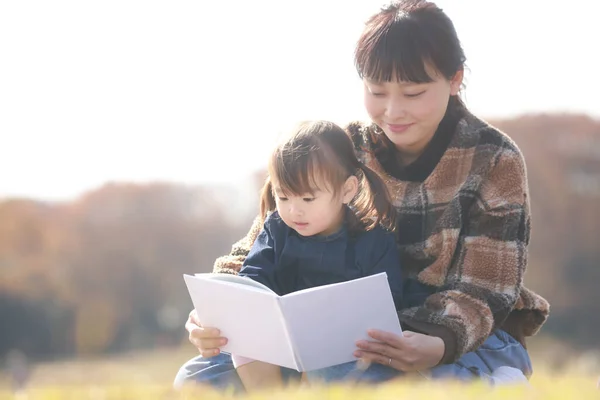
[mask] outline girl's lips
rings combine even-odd
[[[405,131],[413,125],[412,123],[410,124],[387,124],[389,130],[395,133],[401,133]]]

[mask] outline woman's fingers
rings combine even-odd
[[[199,348],[200,355],[205,358],[209,358],[217,355],[220,353],[220,349],[216,348],[217,349],[210,349],[200,350]]]
[[[190,312],[188,320],[192,322],[194,324],[198,326],[201,326],[201,324],[199,320],[198,319],[197,313],[195,309],[194,309]]]
[[[221,337],[208,339],[205,339],[193,337],[193,342],[199,349],[206,350],[219,348],[223,346],[227,343],[226,339]]]
[[[370,336],[380,341],[376,342],[363,340],[356,342],[359,349],[355,354],[356,357],[367,358],[372,361],[385,365],[390,365],[390,358],[392,359],[391,366],[402,371],[413,371],[421,369],[430,368],[438,365],[444,355],[445,347],[443,340],[438,337],[411,332],[405,332],[404,336],[400,337],[389,333],[379,331],[374,333],[369,332]]]
[[[361,350],[363,350],[367,352],[379,354],[387,358],[392,357],[398,357],[398,351],[391,346],[385,343],[373,342],[361,340],[356,343],[357,347]]]
[[[217,328],[209,327],[201,327],[194,324],[194,327],[189,331],[191,335],[198,339],[216,339],[220,338],[220,332]]]
[[[220,353],[220,347],[227,344],[227,339],[220,336],[220,332],[219,329],[212,327],[202,327],[197,317],[195,310],[192,310],[185,325],[185,329],[189,332],[189,340],[199,351],[202,356],[207,358],[212,357]]]
[[[405,363],[401,360],[396,359],[392,357],[384,356],[383,354],[360,350],[354,352],[354,356],[362,360],[363,363],[378,363],[387,366],[389,366],[395,369],[406,372],[410,370]]]
[[[390,332],[383,331],[379,330],[374,330],[374,329],[367,332],[370,337],[374,339],[388,344],[395,348],[401,348],[403,344],[402,342],[403,338],[402,336],[399,336]]]

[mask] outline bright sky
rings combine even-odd
[[[306,118],[328,118],[339,123],[364,118],[361,87],[352,63],[353,48],[365,19],[378,8],[382,1],[315,0],[291,1],[272,0],[180,1],[133,0],[73,1],[0,1],[0,196],[28,196],[55,200],[70,199],[107,181],[140,181],[164,180],[192,184],[207,182],[236,183],[244,181],[247,171],[262,167],[274,137],[287,125]],[[468,57],[467,104],[483,117],[499,117],[538,111],[575,111],[600,117],[598,40],[600,36],[598,0],[572,0],[568,3],[537,0],[438,0],[454,22]]]

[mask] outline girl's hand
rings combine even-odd
[[[220,352],[220,347],[227,343],[227,339],[220,336],[220,332],[217,328],[207,327],[202,327],[197,318],[197,314],[195,310],[190,312],[187,322],[186,321],[185,327],[189,334],[189,340],[199,351],[202,357],[209,358],[218,355]]]
[[[406,372],[423,370],[431,368],[439,364],[444,354],[445,348],[444,342],[441,338],[408,331],[404,331],[402,337],[391,333],[377,330],[372,330],[368,332],[369,336],[381,342],[366,341],[362,340],[357,342],[358,349],[354,354],[357,358],[390,366],[398,370]]]

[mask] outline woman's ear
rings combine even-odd
[[[344,184],[342,194],[342,200],[344,204],[349,204],[356,195],[358,191],[359,184],[358,179],[356,176],[353,175],[348,178]]]
[[[457,95],[460,91],[463,82],[464,76],[464,69],[459,69],[461,70],[457,71],[450,81],[450,94],[453,96]]]

